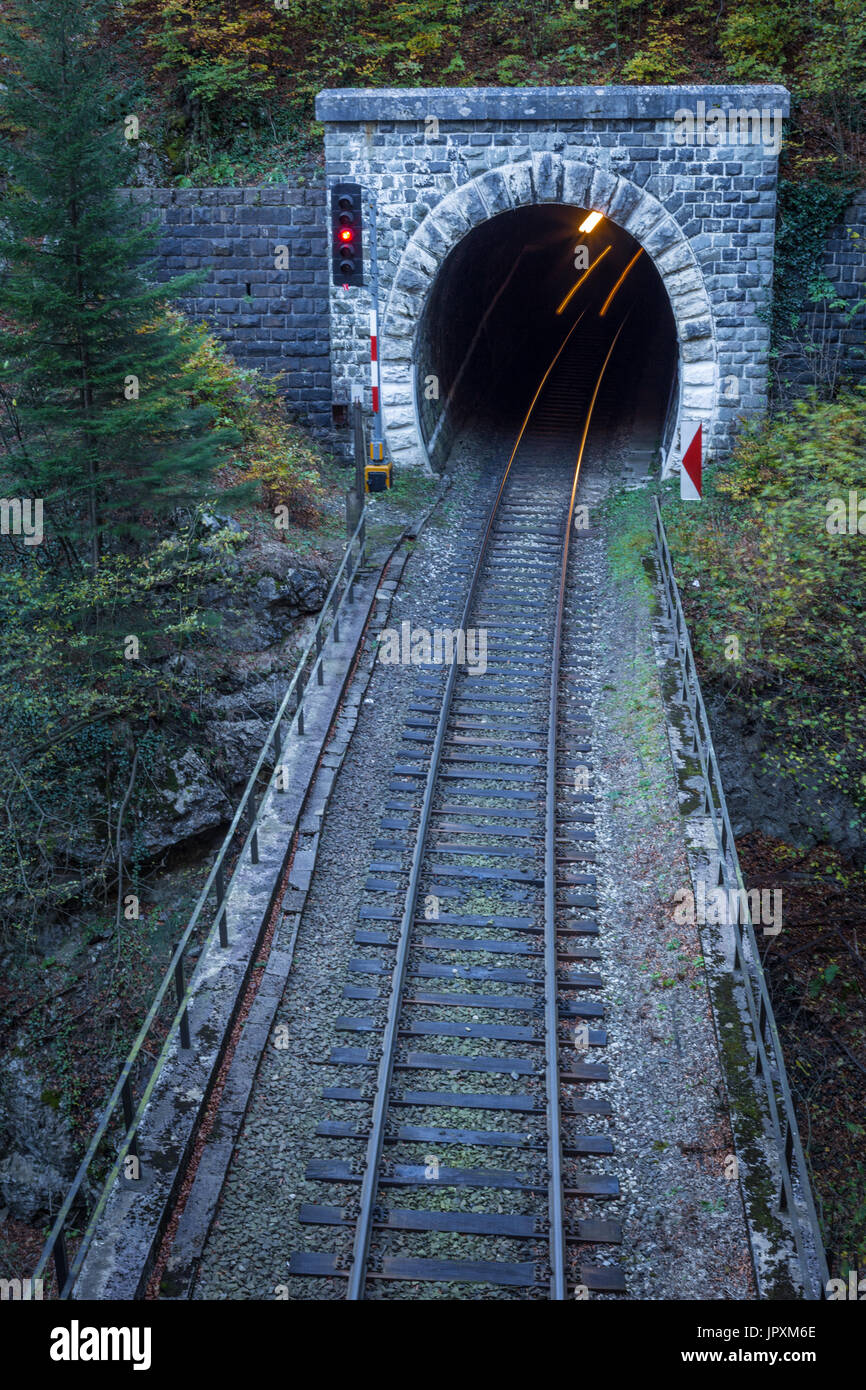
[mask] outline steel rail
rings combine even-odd
[[[42,1278],[53,1256],[60,1299],[70,1296],[111,1191],[129,1154],[138,1160],[136,1138],[140,1122],[178,1033],[183,1047],[189,1048],[188,1009],[195,992],[192,979],[182,987],[184,954],[211,891],[216,887],[217,901],[214,920],[201,949],[208,947],[218,931],[222,948],[229,945],[226,906],[247,849],[254,863],[258,861],[257,831],[267,796],[267,790],[255,808],[255,788],[269,748],[275,746],[275,765],[268,791],[279,771],[279,759],[283,746],[282,723],[292,697],[296,696],[292,721],[303,734],[303,693],[315,673],[321,685],[324,654],[323,629],[333,608],[333,636],[339,641],[339,617],[347,598],[354,603],[354,585],[366,555],[366,514],[364,510],[350,539],[307,643],[268,732],[219,851],[149,1009],[129,1051],[119,1077],[104,1108],[37,1262],[33,1278]],[[67,1220],[86,1181],[91,1164],[120,1104],[126,1128],[117,1148],[116,1157],[94,1205],[72,1263],[68,1259],[65,1240]],[[132,1074],[167,991],[174,984],[178,1005],[137,1106],[133,1104]],[[246,835],[228,885],[224,884],[224,863],[243,817],[247,823]],[[315,650],[314,661],[301,687],[304,670]],[[351,569],[347,572],[356,542],[359,549]],[[339,588],[346,578],[342,596]]]
[[[546,1079],[548,1140],[551,1299],[559,1302],[567,1297],[566,1239],[562,1163],[562,1133],[558,1036],[559,1017],[558,1010],[555,835],[556,827],[556,756],[561,646],[571,529],[581,467],[593,411],[604,375],[627,316],[620,323],[600,370],[587,411],[574,473],[565,524],[552,644],[546,776],[544,904],[545,922],[544,945]]]
[[[350,1301],[363,1300],[390,1093],[392,1083],[405,978],[432,806],[456,678],[458,664],[451,662],[446,680],[425,786],[401,920],[386,1021],[366,1152],[346,1298]],[[478,549],[461,615],[459,626],[465,631],[485,559],[494,523],[513,462],[539,396],[565,347],[582,318],[582,313],[569,330],[546,371],[528,409],[493,500]]]
[[[779,1210],[789,1215],[806,1297],[815,1301],[826,1297],[829,1275],[822,1237],[776,1022],[757,943],[706,709],[658,499],[654,497],[654,538],[668,627],[672,629],[674,650],[680,671],[681,687],[678,700],[690,710],[693,742],[702,772],[702,807],[710,817],[718,855],[717,887],[724,886],[729,903],[731,891],[736,891],[739,907],[733,927],[735,966],[742,985],[753,1032],[755,1076],[760,1075],[766,1096],[773,1138],[778,1154],[781,1182],[778,1200]],[[804,1214],[801,1221],[795,1179]],[[777,1100],[775,1085],[779,1088],[781,1106]]]

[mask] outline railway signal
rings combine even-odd
[[[332,270],[334,284],[345,287],[364,286],[363,257],[362,191],[360,185],[352,183],[339,183],[331,188]]]
[[[363,261],[363,191],[361,185],[354,183],[339,183],[331,187],[332,269],[334,283],[347,290],[350,286],[364,287],[365,283]],[[391,485],[391,465],[385,460],[385,446],[380,403],[378,321],[378,269],[376,211],[375,197],[368,192],[368,209],[370,240],[370,288],[371,294],[370,343],[372,412],[372,437],[369,448],[370,458],[369,477],[365,474],[367,491],[383,490]]]

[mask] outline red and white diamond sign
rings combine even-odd
[[[683,422],[681,437],[690,441],[687,446],[681,460],[680,479],[681,487],[680,492],[681,500],[701,500],[702,492],[702,422]]]

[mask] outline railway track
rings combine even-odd
[[[470,574],[458,630],[486,634],[488,660],[465,665],[422,662],[370,870],[344,996],[348,1004],[329,1062],[359,1083],[329,1086],[322,1093],[333,1114],[316,1132],[334,1143],[335,1158],[311,1160],[306,1173],[332,1200],[301,1206],[299,1217],[321,1248],[292,1253],[290,1275],[344,1279],[348,1299],[400,1297],[406,1283],[447,1286],[451,1295],[556,1299],[625,1290],[624,1279],[609,1257],[622,1235],[616,1222],[604,1219],[604,1202],[619,1195],[618,1180],[606,1170],[611,1106],[599,1092],[608,1078],[594,845],[595,800],[592,789],[593,593],[573,523],[580,467],[599,386],[620,332],[605,328],[602,373],[588,377],[583,363],[600,358],[575,336],[578,318],[540,385],[499,485]]]

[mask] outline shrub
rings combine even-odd
[[[263,378],[255,371],[239,367],[214,335],[173,313],[176,330],[185,338],[190,352],[189,365],[195,368],[200,385],[194,403],[208,405],[215,411],[214,426],[235,428],[242,440],[235,463],[249,470],[249,477],[257,482],[263,503],[271,510],[278,506],[287,506],[290,519],[303,526],[314,526],[320,518],[320,505],[324,495],[319,476],[320,456],[307,436],[287,418],[280,390],[281,377]]]
[[[799,779],[814,770],[862,809],[866,809],[866,635],[861,618],[866,608],[866,535],[835,534],[828,530],[831,498],[847,501],[852,490],[866,503],[866,388],[857,388],[828,403],[813,397],[796,403],[788,414],[745,429],[731,465],[708,470],[703,504],[693,508],[677,506],[667,523],[697,656],[706,675],[772,736],[780,769]],[[739,657],[732,659],[728,637],[738,637]]]

